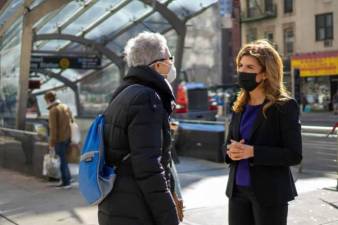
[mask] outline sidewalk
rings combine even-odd
[[[47,182],[33,177],[29,177],[4,169],[0,169],[0,225],[11,225],[15,224],[24,225],[97,225],[97,211],[96,207],[88,207],[83,201],[78,191],[76,182],[71,190],[58,190],[49,186]],[[227,178],[228,170],[221,164],[200,160],[182,157],[181,162],[177,167],[183,188],[184,203],[186,207],[184,225],[227,225],[227,199],[224,195]],[[298,180],[296,184],[300,195],[296,200],[290,203],[289,212],[289,225],[318,225],[322,224],[331,225],[338,225],[338,191],[328,189],[335,187],[337,181],[331,178],[318,177],[306,172],[298,176]],[[77,167],[73,166],[71,171],[76,173]]]

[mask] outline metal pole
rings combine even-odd
[[[27,102],[28,94],[27,96],[28,88],[28,84],[30,69],[30,62],[32,46],[32,22],[29,15],[29,9],[26,7],[26,11],[23,17],[23,28],[21,40],[22,46],[21,44],[20,65],[20,71],[19,78],[20,76],[18,95],[18,99],[16,115],[16,128],[23,130],[25,129],[25,122]]]
[[[186,28],[184,28],[181,34],[177,33],[178,36],[176,44],[175,59],[175,64],[177,71],[177,77],[173,85],[174,93],[176,93],[178,84],[179,79],[180,81],[180,76],[181,74],[183,57],[185,41],[186,32]]]
[[[338,190],[338,148],[337,150],[337,162],[336,160],[337,164],[337,169],[336,167],[337,171],[337,175],[335,176],[337,176],[336,180],[337,178],[337,183],[336,190]],[[338,129],[336,130],[337,138],[337,149],[338,147]]]
[[[291,92],[293,99],[295,96],[295,79],[294,72],[294,68],[291,68]]]

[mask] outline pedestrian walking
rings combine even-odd
[[[290,166],[299,164],[302,159],[301,127],[299,120],[299,107],[294,99],[290,98],[283,84],[283,68],[282,59],[274,48],[266,40],[259,40],[253,43],[245,45],[240,51],[236,60],[239,83],[241,90],[233,107],[234,112],[229,127],[229,133],[227,141],[226,158],[226,163],[230,165],[230,170],[226,193],[229,198],[229,225],[287,225],[288,202],[294,199],[297,194],[293,178],[290,171]]]
[[[49,115],[48,119],[49,125],[49,150],[54,152],[59,156],[60,160],[61,179],[61,183],[56,187],[67,189],[71,187],[71,176],[66,155],[69,148],[71,136],[71,131],[70,124],[73,119],[72,114],[68,106],[58,100],[55,93],[50,91],[43,95],[48,105]]]

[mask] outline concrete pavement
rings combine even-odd
[[[73,184],[73,188],[69,190],[57,190],[49,185],[47,182],[37,178],[25,176],[9,170],[0,169],[0,225],[11,225],[15,224],[24,225],[97,225],[97,211],[96,207],[88,207],[82,199],[78,191],[76,182]],[[216,163],[195,159],[182,157],[181,162],[177,167],[182,184],[185,208],[185,221],[181,225],[227,225],[227,199],[224,194],[227,178],[228,171],[223,164]],[[289,218],[289,225],[317,225],[324,224],[331,225],[338,224],[338,192],[332,189],[336,184],[336,180],[328,177],[319,176],[305,170],[304,173],[298,175],[298,180],[296,184],[300,195],[296,200],[290,203]],[[72,173],[77,173],[77,168],[74,164],[72,167]]]

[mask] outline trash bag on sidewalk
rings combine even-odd
[[[50,152],[44,155],[43,165],[43,169],[42,174],[47,177],[49,178],[53,178],[58,179],[61,177],[60,164],[60,159],[58,155],[56,155],[54,151],[50,151]]]

